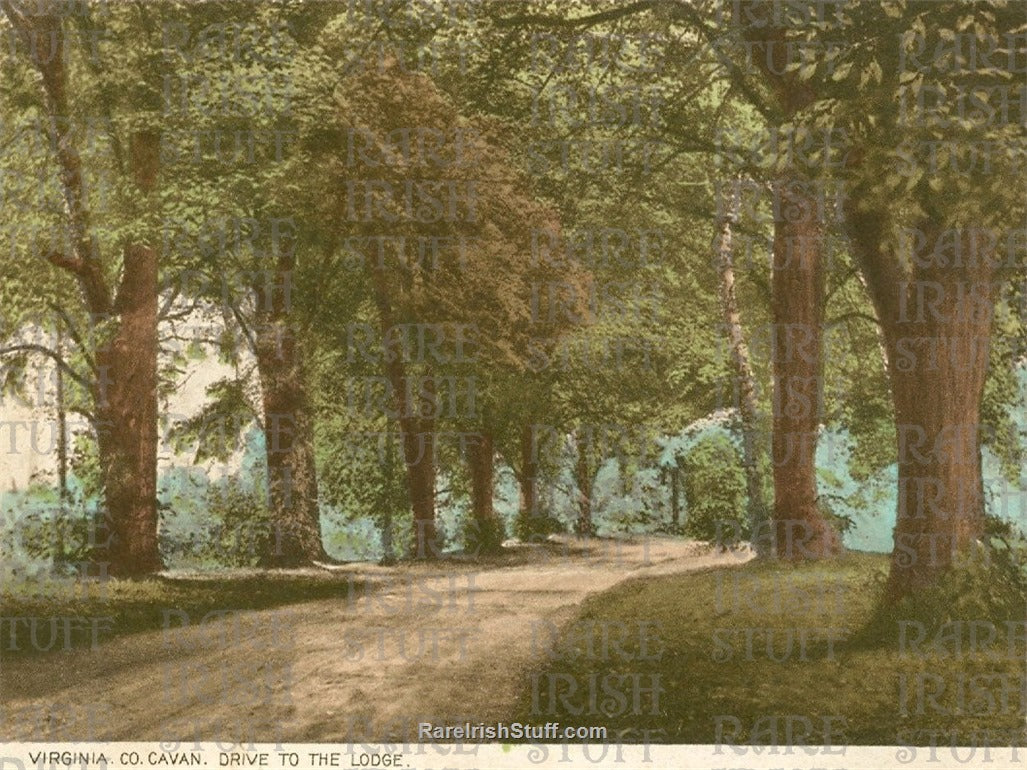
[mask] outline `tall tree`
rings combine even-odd
[[[772,272],[772,342],[774,375],[773,426],[774,518],[777,556],[794,561],[824,558],[840,551],[840,535],[826,522],[820,510],[816,466],[816,449],[822,412],[823,326],[825,311],[824,223],[820,214],[825,208],[818,205],[817,180],[797,164],[777,161],[780,172],[771,182],[774,216]],[[745,3],[743,12],[749,21],[742,32],[778,107],[785,133],[795,125],[800,113],[814,102],[815,92],[792,65],[787,26],[772,22],[773,8],[763,3]]]
[[[424,558],[438,555],[435,519],[436,434],[442,421],[477,436],[490,433],[492,426],[483,424],[479,388],[489,381],[488,369],[524,370],[532,327],[531,290],[554,275],[553,265],[526,260],[533,229],[556,228],[556,218],[550,209],[527,192],[528,185],[510,158],[501,124],[462,117],[451,99],[424,74],[407,72],[393,59],[379,68],[342,79],[336,91],[337,121],[347,151],[328,163],[340,196],[335,202],[339,236],[359,251],[380,320],[380,338],[389,410],[403,433],[415,530],[413,553]],[[447,347],[444,353],[407,342],[407,334],[430,335]],[[573,308],[582,278],[579,271],[564,271],[569,280],[563,290]]]
[[[295,567],[326,558],[321,535],[317,474],[314,451],[314,433],[307,389],[303,340],[296,323],[290,295],[296,271],[296,244],[290,237],[278,243],[273,269],[266,273],[270,286],[255,287],[256,299],[253,318],[253,348],[260,380],[268,473],[268,489],[272,526],[261,556],[261,564],[272,567]]]
[[[838,128],[849,140],[840,174],[845,181],[845,228],[882,327],[894,411],[898,462],[898,509],[887,599],[894,602],[931,585],[967,557],[984,535],[984,501],[981,465],[981,402],[987,380],[994,308],[1002,278],[1022,264],[1022,223],[1027,195],[1022,183],[1022,155],[1026,142],[1021,111],[1001,109],[1002,100],[1019,91],[1005,65],[1013,62],[1017,36],[1024,30],[1023,15],[1005,3],[909,3],[853,6],[837,25],[849,42],[841,59],[815,61],[804,72],[820,102],[822,118],[810,124]],[[972,65],[947,45],[962,34],[995,44],[995,63]],[[986,147],[988,160],[960,167],[960,158]],[[970,92],[980,97],[977,111],[965,110]],[[995,184],[996,177],[1020,180],[1012,185]],[[937,99],[938,94],[957,94],[957,99]]]
[[[495,476],[495,447],[492,435],[485,431],[467,437],[467,462],[471,483],[471,510],[475,524],[474,531],[476,542],[472,544],[476,552],[487,553],[499,550],[503,531],[494,506]]]
[[[110,540],[105,556],[111,574],[122,576],[145,575],[161,568],[157,537],[156,476],[157,436],[157,365],[158,270],[156,249],[146,236],[129,236],[122,245],[121,278],[115,284],[109,277],[110,268],[98,252],[100,242],[90,204],[75,123],[81,116],[72,103],[74,88],[69,76],[68,43],[60,3],[21,3],[5,0],[1,7],[40,78],[43,120],[49,125],[55,170],[63,201],[67,249],[53,248],[46,256],[51,263],[76,281],[96,336],[102,340],[93,353],[93,367],[96,377],[91,388]],[[131,127],[124,165],[141,207],[156,187],[159,164],[160,130],[144,123]]]
[[[316,36],[326,17],[321,8],[274,9],[257,5],[200,4],[179,8],[167,24],[165,58],[170,71],[165,91],[167,122],[172,129],[164,149],[182,183],[176,198],[169,243],[185,277],[182,287],[198,312],[220,311],[225,328],[221,352],[237,360],[252,357],[260,393],[256,420],[264,435],[270,520],[259,545],[259,562],[266,567],[294,567],[326,559],[321,532],[313,419],[307,385],[304,307],[317,283],[304,278],[304,268],[320,256],[324,240],[307,210],[314,192],[294,182],[310,168],[298,139],[311,130],[315,116],[298,109],[292,100],[317,84]],[[249,45],[237,47],[205,45],[205,31],[231,24],[250,31]],[[228,95],[212,107],[206,96],[209,90],[222,88]],[[227,388],[221,392],[230,397],[239,389]],[[314,74],[303,73],[309,64]]]
[[[743,463],[745,468],[749,525],[753,534],[752,541],[759,556],[769,555],[768,541],[762,535],[768,523],[767,508],[760,465],[760,438],[762,434],[756,382],[742,325],[736,292],[732,239],[732,228],[738,223],[740,189],[730,193],[730,201],[721,204],[722,214],[715,243],[725,327],[729,339],[730,353],[738,384],[740,413],[743,441]],[[672,471],[674,519],[678,503],[678,469],[674,467]]]

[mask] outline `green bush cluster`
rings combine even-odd
[[[682,460],[682,479],[687,511],[684,527],[685,535],[701,540],[716,541],[722,537],[724,532],[739,532],[744,535],[748,534],[746,515],[746,482],[739,450],[727,435],[712,433],[699,439]]]

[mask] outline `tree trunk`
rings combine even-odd
[[[434,421],[426,418],[402,417],[400,421],[404,438],[404,445],[410,501],[414,518],[414,539],[412,547],[412,557],[419,559],[438,559],[441,555],[441,545],[435,521],[435,474]],[[402,378],[392,386],[402,388]]]
[[[676,464],[670,469],[671,489],[671,499],[672,519],[677,528],[683,529],[684,524],[680,499],[680,467]]]
[[[275,244],[279,251],[274,269],[263,274],[266,284],[253,286],[257,309],[255,317],[255,355],[261,385],[270,521],[270,530],[264,540],[259,562],[263,567],[286,568],[302,566],[327,558],[323,548],[318,501],[317,475],[313,444],[313,428],[304,376],[302,347],[290,316],[291,285],[295,263],[294,245],[290,240]]]
[[[100,470],[105,492],[106,526],[110,535],[105,545],[94,549],[94,559],[109,560],[109,574],[131,578],[161,569],[157,538],[156,475],[157,437],[157,254],[148,244],[136,242],[125,246],[121,282],[115,299],[99,258],[78,149],[69,106],[65,39],[61,14],[54,9],[24,9],[6,1],[0,6],[40,75],[44,112],[53,122],[52,142],[70,242],[69,252],[49,252],[48,261],[75,277],[92,323],[111,322],[106,343],[93,354],[98,378],[92,386]],[[129,174],[143,196],[153,191],[159,169],[160,133],[154,130],[135,130],[130,136]]]
[[[815,214],[818,208],[806,182],[787,176],[775,182],[775,199],[778,207],[773,246],[772,291],[774,399],[772,448],[775,497],[774,516],[777,557],[792,561],[817,560],[837,554],[841,548],[840,537],[819,511],[815,459],[821,409],[822,335],[825,283],[822,259],[823,235]]]
[[[980,402],[987,370],[989,322],[927,324],[917,338],[944,345],[949,349],[937,355],[923,349],[936,343],[918,344],[917,363],[904,372],[896,365],[891,378],[898,434],[898,500],[894,547],[886,594],[893,601],[934,583],[939,574],[952,567],[959,556],[984,532],[984,504],[979,435]],[[911,339],[907,329],[896,341]],[[899,365],[909,359],[898,358]]]
[[[156,469],[158,400],[157,395],[157,254],[151,247],[135,244],[125,250],[123,277],[115,306],[120,321],[111,342],[95,353],[99,376],[94,395],[97,405],[98,449],[107,510],[107,526],[111,536],[105,557],[110,561],[109,574],[124,577],[140,576],[161,569],[157,535]]]
[[[518,475],[519,489],[519,512],[522,517],[530,517],[540,515],[538,503],[538,478],[539,468],[533,440],[533,428],[529,423],[522,426],[520,437],[520,471]]]
[[[732,195],[732,202],[726,207],[720,223],[717,249],[722,310],[729,339],[732,361],[738,381],[739,407],[743,440],[743,459],[747,488],[747,516],[751,531],[751,540],[758,556],[766,556],[771,549],[767,539],[768,508],[764,494],[764,486],[759,464],[760,424],[755,380],[750,363],[748,347],[745,340],[735,289],[732,249],[732,226],[738,219],[738,198],[741,192],[736,189]],[[673,489],[675,510],[677,510],[676,475]]]
[[[994,268],[985,260],[961,267],[914,264],[911,275],[902,270],[899,257],[884,248],[885,213],[860,211],[853,203],[846,209],[847,229],[861,263],[884,334],[897,431],[898,497],[894,544],[885,600],[893,603],[933,584],[941,574],[957,565],[959,559],[983,533],[985,518],[979,430],[980,405],[988,370],[991,327],[995,299]],[[923,220],[918,229],[932,243],[937,242],[942,226]],[[963,232],[962,254],[974,253],[972,232]]]
[[[62,521],[69,494],[68,484],[67,415],[66,399],[63,368],[58,364],[55,368],[56,380],[56,394],[57,440],[58,484]],[[56,323],[56,343],[58,355],[63,358],[64,354],[62,323],[59,318]]]
[[[575,476],[578,492],[578,516],[575,529],[579,536],[588,537],[595,534],[595,530],[592,515],[592,476],[588,453],[588,443],[583,431],[579,429],[574,440],[576,456],[575,471]]]
[[[385,473],[385,478],[380,499],[382,532],[381,541],[383,554],[381,564],[390,565],[397,562],[394,545],[393,506],[398,498],[396,483],[399,473],[397,467],[396,448],[393,439],[393,435],[390,431],[386,436]]]
[[[469,436],[466,445],[467,461],[471,482],[472,513],[476,526],[476,541],[468,544],[475,552],[492,553],[500,551],[503,534],[501,523],[496,515],[493,504],[494,484],[494,444],[492,436],[486,432]]]
[[[773,249],[772,289],[774,401],[772,450],[774,489],[774,533],[777,556],[792,561],[815,560],[832,556],[841,550],[840,536],[819,512],[815,460],[821,406],[822,336],[825,296],[825,276],[822,261],[824,239],[813,182],[802,167],[788,167],[774,184],[775,226]],[[746,2],[745,10],[752,23],[742,31],[753,47],[754,57],[781,109],[785,123],[816,101],[809,84],[786,66],[791,46],[786,44],[787,30],[775,25],[769,3]]]
[[[63,561],[65,557],[65,547],[64,532],[67,524],[66,520],[69,499],[68,478],[67,423],[67,410],[63,368],[58,364],[55,368],[57,439],[57,447],[59,506],[58,519],[55,523],[56,539],[56,557]],[[56,318],[56,352],[63,360],[64,354],[62,319]]]
[[[435,422],[433,417],[413,413],[405,398],[407,374],[400,349],[388,352],[385,362],[386,375],[392,389],[395,407],[402,436],[409,497],[414,519],[411,555],[418,559],[435,559],[441,557],[441,546],[435,520]],[[383,340],[389,339],[389,331],[395,325],[384,272],[379,268],[373,270],[376,300],[379,312]]]
[[[270,531],[264,541],[259,563],[264,567],[283,568],[303,566],[327,558],[323,549],[318,502],[317,476],[312,437],[313,427],[309,413],[300,352],[292,331],[277,324],[271,324],[257,330],[257,364],[261,386],[270,515]]]

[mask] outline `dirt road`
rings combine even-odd
[[[527,674],[541,659],[552,629],[572,618],[583,598],[631,577],[680,572],[741,561],[740,554],[715,553],[702,544],[666,539],[633,542],[596,541],[585,551],[568,540],[550,547],[526,546],[517,564],[501,567],[465,564],[348,567],[354,589],[349,597],[213,618],[188,618],[170,611],[166,629],[118,638],[97,648],[4,662],[0,676],[0,740],[110,740],[316,742],[416,740],[418,723],[449,724],[509,719],[526,686]]]

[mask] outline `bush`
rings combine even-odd
[[[746,517],[746,483],[740,453],[727,435],[710,434],[699,439],[683,460],[683,488],[687,511],[684,529],[688,537],[715,542],[726,531],[737,531],[745,535],[749,532]]]
[[[563,533],[567,530],[563,522],[546,509],[540,506],[534,511],[519,510],[514,521],[514,535],[520,540],[527,542],[536,541],[540,538],[552,534]]]
[[[263,547],[271,536],[270,518],[263,489],[260,485],[245,484],[238,476],[231,476],[205,485],[202,489],[202,506],[188,506],[181,500],[163,506],[160,533],[161,552],[169,566],[195,567],[249,567],[256,566]]]
[[[270,516],[263,490],[253,486],[247,486],[237,477],[233,476],[210,486],[207,496],[207,507],[214,520],[212,544],[222,566],[256,566],[266,540],[271,537]]]
[[[89,560],[93,542],[104,538],[102,526],[95,501],[86,499],[80,486],[72,480],[67,499],[62,501],[58,489],[44,484],[34,484],[24,491],[5,493],[2,497],[2,509],[3,519],[0,525],[0,556],[5,564],[46,565],[58,572],[63,572],[68,565]]]
[[[989,515],[986,519],[985,537],[960,558],[955,566],[940,576],[934,584],[921,589],[894,604],[882,604],[858,637],[866,644],[872,644],[881,639],[895,639],[899,622],[918,622],[933,636],[947,623],[970,619],[990,622],[1000,626],[1007,622],[1022,623],[1027,617],[1027,540],[1007,522]],[[869,593],[882,594],[888,576],[881,572],[872,584],[865,587]]]
[[[502,543],[506,536],[504,524],[498,516],[487,522],[480,522],[472,516],[468,515],[464,517],[459,531],[464,551],[469,554],[476,555],[484,555],[497,552],[501,549]]]

